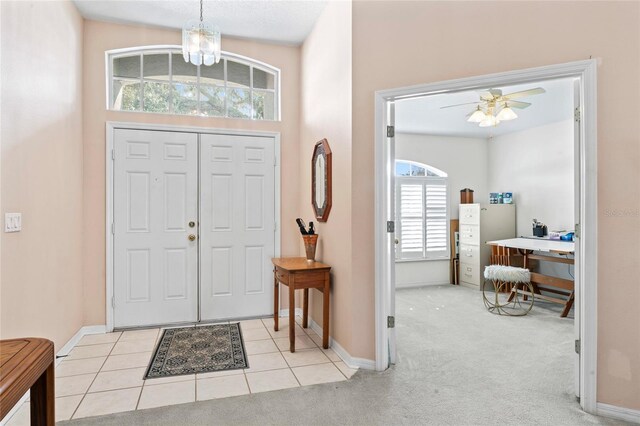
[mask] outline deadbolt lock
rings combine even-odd
[[[190,234],[188,237],[189,241],[195,241],[196,239],[196,235],[194,234]]]
[[[194,228],[195,227],[195,223],[194,221],[190,221],[188,224],[188,225],[190,228]]]

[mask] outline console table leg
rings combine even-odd
[[[274,312],[273,316],[274,320],[274,331],[278,331],[279,329],[279,282],[277,278],[276,277],[276,273],[274,269]]]
[[[55,424],[55,409],[54,366],[52,362],[37,380],[30,389],[30,394],[31,400],[30,404],[31,426],[43,426],[41,425],[52,426]]]
[[[302,327],[307,329],[308,325],[308,306],[309,294],[309,290],[310,289],[306,288],[303,291],[303,310]]]
[[[295,352],[295,284],[293,274],[290,279],[290,282],[288,290],[289,292],[289,328],[290,350],[291,352]]]
[[[330,302],[330,279],[328,271],[326,274],[324,286],[323,291],[323,338],[322,336],[324,350],[329,348],[329,344],[328,340],[329,336],[329,314],[330,310],[329,306]]]

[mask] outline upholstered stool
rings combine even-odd
[[[533,287],[530,281],[531,276],[529,269],[499,265],[490,265],[485,268],[484,274],[485,280],[482,290],[484,303],[488,310],[492,313],[500,315],[521,316],[525,315],[532,309],[534,302],[533,292]],[[488,281],[492,281],[494,293],[494,298],[493,302],[486,297],[485,286]],[[502,303],[499,298],[500,293],[507,289],[508,287],[512,287],[508,299]],[[529,296],[519,293],[520,286],[532,295]]]

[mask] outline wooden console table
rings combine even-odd
[[[0,340],[0,419],[4,418],[30,388],[31,425],[42,425],[53,426],[55,422],[54,367],[54,346],[51,341],[39,338],[25,338],[21,339]]]
[[[574,265],[574,260],[567,255],[574,255],[575,247],[574,242],[557,240],[543,239],[520,238],[492,241],[486,243],[489,245],[513,249],[517,249],[524,257],[524,268],[530,269],[529,261],[533,260]],[[565,305],[560,317],[566,317],[574,303],[575,284],[572,280],[531,272],[531,281],[534,291],[533,297],[541,299],[551,302]],[[540,289],[537,285],[543,285],[542,291],[550,292],[566,297],[563,299],[549,296],[541,294]],[[533,252],[544,252],[564,255],[567,257],[557,257],[540,254],[536,254]],[[524,290],[518,291],[526,296],[531,294]],[[507,258],[506,263],[510,265],[510,259],[507,253]],[[513,297],[513,292],[509,300]]]
[[[278,331],[279,327],[279,282],[289,287],[289,329],[290,351],[295,353],[295,290],[304,289],[302,328],[308,328],[308,296],[310,288],[314,288],[323,293],[323,334],[322,339],[324,348],[328,350],[330,289],[330,266],[319,262],[308,263],[305,257],[297,257],[293,258],[273,258],[274,270],[274,331]]]

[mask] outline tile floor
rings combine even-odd
[[[296,353],[288,352],[288,318],[280,318],[280,331],[273,332],[273,319],[260,319],[240,321],[250,368],[246,369],[144,380],[143,376],[161,334],[160,329],[137,330],[85,336],[56,368],[56,421],[64,420],[220,398],[346,380],[357,371],[346,366],[332,349],[321,349],[321,338],[310,328],[302,330],[297,317],[296,332]],[[7,424],[7,426],[29,425],[29,402],[25,402]]]

